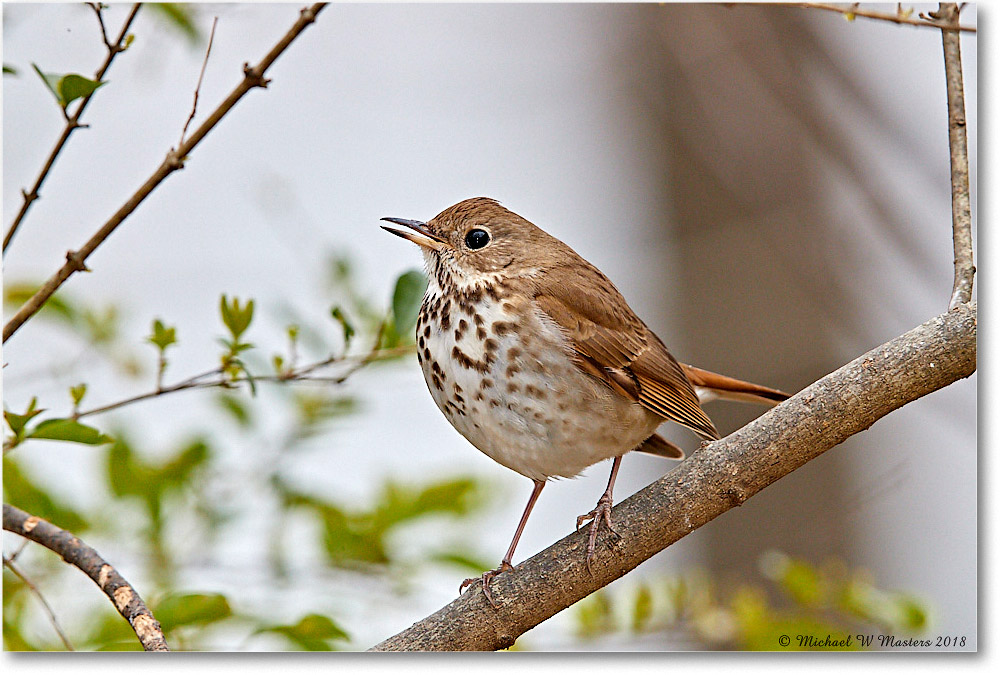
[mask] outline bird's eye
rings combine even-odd
[[[465,236],[465,243],[468,248],[474,250],[483,248],[489,243],[490,239],[489,233],[482,229],[471,229]]]

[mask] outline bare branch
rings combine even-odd
[[[101,29],[102,39],[106,47],[110,51],[108,52],[116,50],[116,45],[112,45],[108,37],[103,18],[103,8],[100,3],[89,2],[85,3],[94,10]]]
[[[253,382],[285,383],[290,382],[317,382],[327,384],[342,384],[352,375],[367,364],[412,353],[415,348],[411,345],[388,349],[374,350],[366,355],[354,357],[333,357],[293,370],[275,375],[254,375]],[[217,368],[165,387],[158,387],[154,390],[95,408],[70,414],[73,419],[77,419],[103,413],[164,395],[192,389],[229,388],[241,383],[248,382],[250,378],[243,376],[233,378],[225,374],[221,368]],[[351,367],[339,375],[326,377],[311,374],[322,368],[351,362]]]
[[[963,76],[961,57],[960,35],[954,28],[959,23],[960,9],[955,3],[941,3],[939,11],[931,15],[949,25],[953,29],[942,29],[948,108],[948,121],[951,173],[952,213],[954,255],[954,274],[953,291],[949,306],[953,307],[971,301],[975,271],[973,252],[969,168]]]
[[[54,629],[68,651],[76,651],[62,629],[58,620],[54,612],[39,589],[24,575],[14,563],[13,556],[10,558],[3,556],[3,563],[10,571],[22,581],[25,585],[37,598],[43,607]]]
[[[66,125],[33,185],[30,191],[22,190],[23,204],[3,239],[2,252],[5,254],[11,242],[33,202],[41,197],[39,192],[54,163],[73,131],[85,126],[78,121],[96,90],[82,99],[72,116],[68,116],[67,110],[63,109],[63,113],[67,120]],[[117,54],[124,50],[122,45],[142,3],[136,3],[132,8],[121,29],[114,45],[109,44],[99,9],[94,8],[98,13],[105,44],[109,48],[104,62],[95,74],[93,79],[99,81],[103,78]]]
[[[494,578],[490,590],[500,606],[494,609],[476,584],[456,600],[402,632],[371,648],[376,651],[492,650],[510,647],[519,635],[638,566],[642,562],[853,435],[867,429],[880,418],[910,402],[972,374],[976,368],[977,307],[973,304],[961,305],[876,348],[820,380],[726,438],[702,446],[674,470],[614,508],[614,523],[622,538],[609,542],[607,533],[601,539],[607,546],[588,570],[585,560],[587,532],[573,533],[509,571]]]
[[[40,518],[31,515],[8,504],[3,504],[3,529],[31,540],[58,554],[67,562],[87,574],[110,599],[117,610],[129,623],[146,651],[170,651],[160,625],[133,587],[93,549],[72,534]]]
[[[266,87],[268,82],[263,74],[302,31],[315,21],[316,17],[326,3],[318,3],[301,11],[299,18],[286,34],[255,67],[244,64],[244,77],[229,95],[179,148],[170,150],[161,164],[139,189],[131,197],[79,250],[67,252],[67,261],[18,311],[4,326],[3,337],[4,343],[31,317],[35,314],[55,291],[73,274],[83,267],[84,262],[165,178],[175,171],[183,167],[183,162],[190,153],[247,92],[256,87]]]
[[[839,13],[849,18],[858,17],[887,21],[902,25],[907,25],[931,27],[942,29],[947,28],[972,33],[977,33],[976,27],[951,25],[937,20],[921,18],[917,19],[910,18],[910,13],[902,10],[901,5],[897,4],[897,10],[896,14],[861,9],[857,3],[845,6],[822,3],[803,2],[795,4],[803,8],[829,11]]]
[[[194,94],[192,109],[190,114],[184,125],[178,145],[183,145],[185,136],[187,132],[189,125],[194,118],[196,114],[200,90],[214,39],[214,34],[217,26],[218,18],[216,15],[213,20],[212,26],[205,55],[199,76]]]

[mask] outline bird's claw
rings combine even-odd
[[[590,519],[590,522],[586,559],[587,570],[592,573],[591,563],[596,549],[596,542],[601,522],[605,524],[610,532],[617,538],[622,538],[613,527],[611,518],[612,504],[610,497],[604,495],[598,502],[594,509],[590,512],[577,518],[577,532],[583,524]]]
[[[514,569],[512,565],[504,561],[498,568],[485,572],[479,577],[467,578],[462,583],[459,590],[460,596],[464,589],[477,581],[481,581],[483,592],[487,600],[495,610],[499,606],[493,599],[490,589],[490,580],[500,573]]]

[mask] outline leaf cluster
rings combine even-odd
[[[820,566],[773,551],[761,555],[760,564],[766,584],[741,583],[724,592],[720,583],[705,572],[697,571],[650,580],[612,590],[604,588],[576,605],[574,611],[577,636],[584,641],[621,633],[644,635],[660,633],[684,640],[693,637],[704,648],[772,651],[826,648],[800,646],[794,638],[786,646],[778,639],[783,636],[829,636],[838,641],[863,631],[919,636],[929,628],[929,607],[909,592],[886,592],[875,587],[863,570],[850,570],[843,563],[834,561]],[[829,647],[833,649],[865,649],[854,639],[849,647]]]

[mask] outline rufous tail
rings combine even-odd
[[[728,400],[759,403],[773,406],[789,398],[790,394],[771,388],[743,381],[685,364],[679,364],[694,387],[702,403],[718,398]]]

